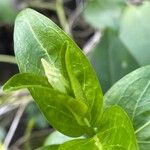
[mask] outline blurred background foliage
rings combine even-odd
[[[104,94],[116,81],[117,81],[130,72],[141,66],[150,64],[150,41],[149,43],[150,35],[150,0],[0,0],[0,86],[2,86],[8,78],[18,72],[18,70],[14,56],[13,47],[13,28],[16,15],[23,9],[27,7],[30,7],[35,9],[47,16],[51,19],[70,35],[83,50],[92,64],[96,72]],[[43,145],[48,145],[53,143],[58,144],[58,142],[63,142],[72,139],[54,131],[49,125],[35,104],[27,91],[23,90],[7,94],[0,90],[0,149],[4,149],[3,146],[12,149],[24,149],[31,150]]]

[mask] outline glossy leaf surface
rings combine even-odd
[[[60,146],[58,150],[132,150],[138,150],[138,148],[135,137],[133,128],[131,123],[128,117],[124,111],[119,107],[117,106],[113,106],[104,111],[104,112],[99,128],[99,133],[93,137],[89,139],[75,140],[67,142]]]
[[[79,136],[86,133],[86,129],[84,121],[84,117],[86,117],[88,111],[88,107],[85,104],[78,100],[73,99],[73,98],[54,90],[51,87],[47,86],[47,80],[43,81],[43,77],[34,78],[36,76],[28,73],[23,73],[15,76],[11,79],[4,85],[3,89],[7,91],[13,91],[22,88],[29,88],[30,91],[33,97],[41,110],[46,117],[50,124],[58,130],[63,133],[70,136]]]
[[[105,98],[105,103],[106,107],[109,106],[114,105],[116,104],[120,106],[126,111],[133,123],[135,131],[140,148],[140,150],[149,150],[150,144],[150,95],[150,66],[146,66],[136,70],[123,78],[119,81],[106,93]]]
[[[12,91],[17,90],[23,88],[38,87],[38,86],[40,87],[44,87],[51,88],[50,84],[49,84],[47,79],[46,77],[42,77],[34,74],[26,73],[22,73],[14,75],[11,79],[7,81],[3,87],[3,90],[6,91]]]
[[[42,58],[48,62],[51,65],[58,69],[64,77],[69,83],[69,86],[75,84],[71,80],[71,76],[66,68],[67,61],[65,57],[66,53],[67,48],[69,52],[70,62],[70,69],[75,78],[80,84],[82,90],[85,96],[89,109],[89,111],[92,117],[91,118],[90,123],[93,127],[96,126],[99,121],[102,112],[102,108],[103,100],[102,93],[98,81],[94,72],[86,57],[75,43],[56,25],[50,20],[46,17],[35,11],[31,9],[26,9],[20,13],[16,20],[15,27],[14,39],[15,45],[15,52],[19,67],[21,72],[28,72],[36,74],[41,76],[45,76],[45,72],[41,60]],[[68,94],[76,99],[74,88],[71,86]],[[82,101],[81,98],[77,100]]]

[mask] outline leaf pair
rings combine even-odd
[[[106,150],[110,149],[121,150],[138,150],[133,129],[129,119],[124,111],[120,107],[116,106],[111,107],[104,111],[103,110],[103,96],[95,74],[86,57],[72,40],[58,27],[54,23],[44,16],[30,9],[26,9],[20,13],[16,20],[15,27],[14,42],[15,40],[15,52],[21,74],[16,75],[5,84],[4,90],[15,90],[21,88],[28,88],[33,97],[41,110],[51,125],[63,134],[76,137],[86,134],[91,137],[83,140],[77,140],[71,141],[59,146],[58,150],[85,149]]]
[[[28,81],[23,79],[23,75],[18,78],[22,78],[23,82],[18,84],[24,84],[31,83],[32,89],[30,86],[24,86],[30,89],[31,94],[34,98],[41,110],[44,111],[47,118],[51,123],[55,127],[60,131],[67,135],[74,136],[81,135],[85,132],[85,128],[92,128],[86,130],[91,130],[98,125],[102,112],[103,98],[101,90],[98,81],[94,72],[91,66],[85,56],[78,47],[62,30],[46,17],[42,15],[37,12],[30,9],[26,9],[19,14],[16,20],[15,24],[14,41],[15,49],[15,53],[19,66],[20,72],[25,73],[29,73]],[[51,117],[45,108],[45,105],[48,105],[49,101],[53,101],[50,99],[56,99],[52,104],[52,105],[56,102],[61,102],[54,105],[59,105],[57,109],[62,106],[63,107],[67,101],[65,101],[65,96],[66,94],[66,99],[73,100],[68,108],[70,110],[66,112],[67,115],[70,111],[75,118],[71,124],[75,124],[74,131],[71,131],[74,129],[68,129],[68,131],[64,131],[67,126],[69,119],[60,118],[61,114],[52,112],[55,110],[52,106],[50,111],[53,110],[50,114],[56,115],[55,120],[60,120],[60,124],[55,122],[51,118]],[[44,86],[44,88],[39,89],[39,86],[43,86],[43,80],[34,84],[34,80],[32,84],[31,82],[36,74],[39,77],[36,78],[47,78],[49,83],[49,88],[47,91]],[[75,134],[76,127],[80,126],[79,130]],[[61,125],[62,122],[67,122],[64,126]],[[32,80],[30,78],[31,74],[33,74]],[[51,95],[46,93],[50,93],[50,89],[52,91]],[[14,80],[21,80],[17,78]],[[44,101],[47,103],[44,105]],[[80,130],[81,127],[82,133]],[[80,102],[80,106],[78,105]],[[77,122],[75,123],[75,119]]]

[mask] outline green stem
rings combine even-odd
[[[62,27],[64,31],[70,35],[71,35],[69,25],[67,21],[67,19],[65,15],[63,3],[63,0],[56,0],[56,12],[58,16],[58,18]]]
[[[17,64],[14,56],[4,55],[1,54],[0,57],[0,62],[9,63],[13,64]]]

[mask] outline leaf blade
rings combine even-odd
[[[87,59],[80,49],[61,29],[46,17],[39,13],[31,9],[26,9],[19,14],[16,20],[15,27],[14,42],[15,40],[15,54],[17,58],[18,64],[21,72],[33,72],[38,75],[45,76],[44,70],[41,62],[41,58],[44,58],[48,62],[58,68],[64,76],[67,81],[69,80],[67,76],[63,71],[65,62],[64,61],[65,58],[61,55],[64,55],[67,47],[64,46],[66,42],[69,46],[70,54],[75,56],[75,60],[71,61],[71,65],[73,68],[73,72],[75,76],[80,83],[83,90],[84,91],[93,116],[93,120],[91,120],[93,126],[97,126],[96,125],[100,119],[100,117],[102,112],[103,98],[101,90],[98,81],[94,72],[92,68]],[[69,91],[69,95],[73,97],[72,91]],[[74,64],[77,67],[73,67]],[[84,62],[84,65],[81,63]],[[26,39],[25,41],[24,43],[24,39]]]
[[[132,124],[130,120],[124,111],[118,106],[113,106],[105,110],[104,114],[103,114],[101,122],[99,126],[99,132],[93,137],[89,139],[72,140],[61,145],[60,144],[59,150],[103,150],[132,150],[138,150],[138,145],[137,147],[136,139],[134,134],[134,130],[132,126]],[[127,134],[122,134],[125,133]],[[113,134],[113,139],[112,137]]]
[[[149,109],[150,105],[149,101],[150,85],[150,74],[149,72],[150,66],[146,66],[141,68],[134,71],[123,78],[119,81],[106,93],[105,98],[105,107],[110,106],[116,104],[122,107],[128,114],[133,123],[135,131],[136,136],[138,141],[142,141],[144,142],[139,142],[139,145],[141,149],[148,150],[150,138],[149,129],[150,129],[149,118],[150,113]]]

